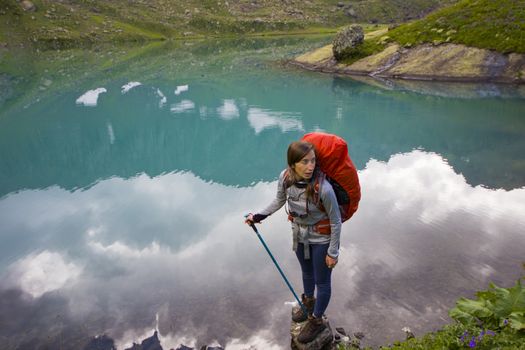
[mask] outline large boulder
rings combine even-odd
[[[342,30],[337,33],[333,41],[333,54],[336,60],[340,61],[353,55],[357,51],[359,46],[363,43],[364,39],[364,32],[362,27],[357,25],[352,25],[343,28]]]

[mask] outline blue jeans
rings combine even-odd
[[[306,260],[304,258],[304,245],[299,242],[296,252],[297,257],[301,266],[304,292],[307,297],[313,297],[315,288],[317,286],[317,294],[313,314],[316,317],[321,317],[324,313],[329,303],[331,295],[331,275],[332,269],[328,268],[325,260],[327,252],[330,243],[322,244],[309,244],[310,254],[310,259]]]

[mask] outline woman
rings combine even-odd
[[[279,179],[276,197],[268,207],[256,214],[248,215],[246,222],[250,224],[260,222],[286,204],[289,218],[292,222],[293,248],[301,266],[304,292],[302,296],[302,302],[308,311],[308,315],[300,309],[292,314],[292,319],[296,322],[308,321],[297,338],[300,343],[307,343],[311,341],[326,328],[322,318],[330,300],[331,294],[331,270],[336,266],[339,253],[339,244],[341,228],[341,217],[336,197],[333,189],[317,165],[314,146],[308,142],[298,141],[290,144],[287,153],[288,168],[281,172]],[[314,297],[314,292],[317,287],[317,298]]]

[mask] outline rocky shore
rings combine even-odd
[[[295,58],[290,64],[309,70],[330,73],[350,75],[370,76],[380,78],[392,78],[412,80],[441,81],[507,83],[521,84],[525,83],[525,55],[516,53],[504,54],[495,51],[470,47],[463,45],[449,43],[437,45],[425,44],[410,48],[405,48],[393,43],[381,52],[361,59],[351,64],[343,64],[334,59],[331,44]]]
[[[323,320],[327,326],[314,340],[309,343],[304,344],[297,341],[297,337],[306,323],[306,321],[299,323],[291,321],[290,332],[291,339],[290,346],[291,350],[337,350],[342,347],[345,349],[361,349],[361,341],[364,337],[363,333],[357,332],[352,335],[348,334],[344,328],[340,327],[333,329],[325,316]],[[106,335],[93,337],[86,346],[82,350],[116,350],[114,340]],[[124,350],[167,350],[162,347],[157,331],[154,331],[152,336],[143,340],[139,343],[135,343],[130,347]],[[214,346],[204,345],[196,347],[190,347],[180,344],[176,349],[172,348],[168,350],[226,350],[221,346]],[[294,306],[293,312],[300,306]]]

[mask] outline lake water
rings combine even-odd
[[[416,335],[435,330],[449,321],[447,312],[461,295],[469,297],[492,281],[508,287],[524,274],[521,265],[525,260],[525,89],[511,86],[375,81],[305,72],[285,65],[280,61],[325,43],[330,39],[293,37],[156,44],[146,47],[41,52],[31,59],[21,53],[12,60],[26,66],[1,75],[0,136],[0,336],[4,349],[64,348],[82,349],[92,337],[106,333],[120,350],[158,331],[163,349],[218,343],[228,349],[288,349],[291,303],[294,299],[252,230],[243,223],[243,214],[264,207],[274,196],[278,174],[284,168],[286,146],[307,132],[321,130],[344,136],[359,172],[363,197],[355,217],[343,225],[340,261],[333,274],[333,295],[327,313],[332,325],[366,333],[365,343],[374,346],[405,338],[401,328],[408,325]],[[291,232],[283,209],[260,225],[260,231],[298,293],[301,289],[300,268],[291,249]]]

